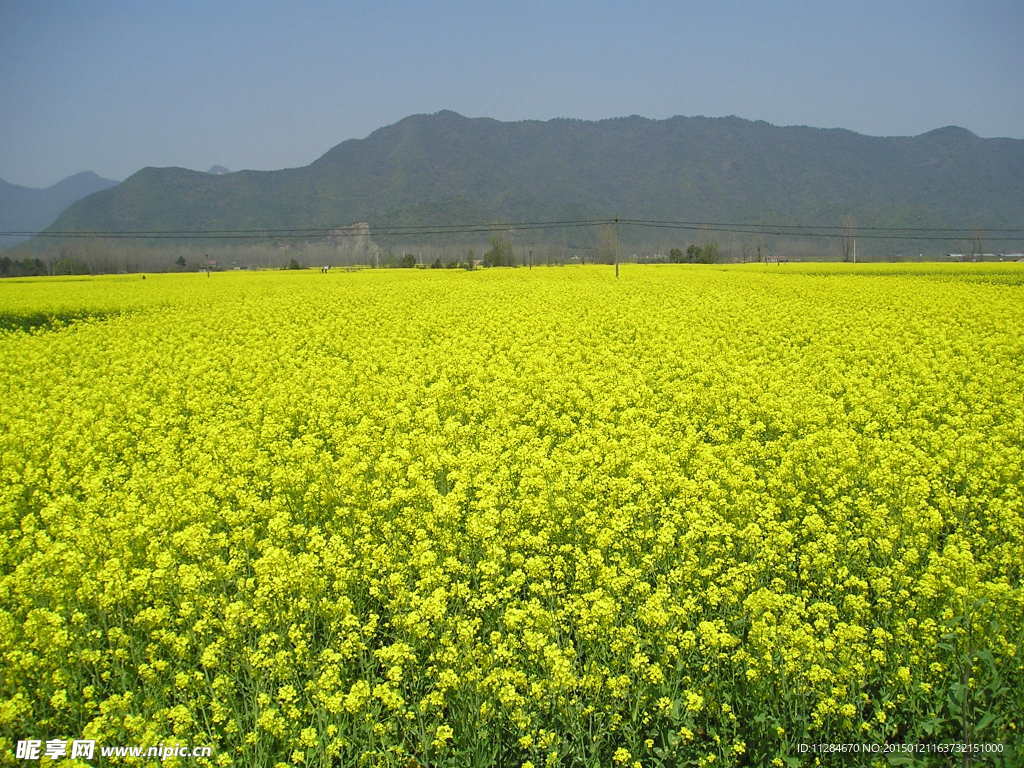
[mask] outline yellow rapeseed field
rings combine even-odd
[[[624,266],[620,280],[605,266],[476,271],[244,272],[3,281],[0,295],[0,762],[13,763],[19,739],[91,739],[103,744],[203,744],[214,748],[199,764],[222,766],[643,766],[948,765],[949,754],[813,754],[800,744],[1000,744],[1002,752],[974,756],[977,765],[1024,763],[1024,265]]]

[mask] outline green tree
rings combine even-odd
[[[180,268],[184,269],[187,265],[184,255],[179,255],[177,259],[175,260],[175,264]]]
[[[286,268],[290,270],[299,270],[304,268],[302,266],[293,256],[290,260]]]
[[[669,253],[669,263],[682,263],[684,259],[682,250],[678,248],[672,248]]]
[[[414,268],[416,265],[416,259],[415,255],[410,253],[406,253],[399,259],[398,266],[401,268]]]
[[[702,249],[702,263],[715,263],[719,260],[720,254],[720,250],[718,244],[715,242],[711,242],[704,245]]]
[[[53,267],[53,275],[82,275],[89,274],[90,270],[87,264],[83,261],[75,257],[64,257],[56,262]]]
[[[513,254],[511,242],[506,238],[499,236],[495,236],[491,241],[491,248],[483,255],[483,262],[484,266],[492,267],[513,266]]]
[[[19,260],[15,260],[5,256],[0,259],[0,274],[7,276],[36,276],[48,274],[47,266],[38,258],[32,259],[27,258]]]
[[[720,254],[719,246],[714,241],[703,245],[693,244],[689,245],[686,251],[686,261],[692,263],[714,263],[718,261]]]

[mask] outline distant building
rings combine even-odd
[[[993,261],[1018,260],[1024,258],[1024,254],[1005,254],[999,253],[985,252],[972,254],[953,253],[947,254],[947,258],[962,261],[980,262]]]

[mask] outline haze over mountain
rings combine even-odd
[[[55,220],[60,213],[72,203],[95,192],[116,186],[118,182],[103,178],[90,171],[85,171],[66,178],[49,187],[42,189],[13,185],[0,178],[0,231],[21,231],[36,232],[45,228]],[[0,237],[0,248],[12,245],[26,237]]]
[[[1024,140],[980,137],[952,125],[912,137],[872,137],[845,130],[776,125],[737,118],[675,117],[659,121],[636,116],[593,121],[565,119],[507,122],[443,112],[412,116],[377,130],[364,139],[344,141],[307,166],[273,171],[243,171],[218,175],[177,168],[144,168],[117,186],[74,202],[51,227],[51,231],[183,230],[326,227],[364,220],[372,225],[532,220],[614,216],[736,222],[837,223],[852,214],[860,225],[952,227],[1021,225],[1024,220]]]

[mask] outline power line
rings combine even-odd
[[[475,227],[408,230],[372,230],[368,232],[346,232],[342,233],[323,231],[281,232],[273,233],[266,231],[254,232],[250,234],[216,234],[208,232],[186,232],[174,233],[166,232],[158,234],[110,232],[106,233],[87,232],[39,233],[38,237],[54,239],[145,240],[274,240],[295,239],[299,240],[349,238],[361,237],[378,238],[393,236],[411,236],[522,231],[529,231],[556,228],[574,228],[596,226],[596,222],[578,223],[565,222],[556,224],[540,225],[495,226],[485,225]],[[25,233],[0,233],[0,236],[14,236]]]
[[[906,240],[919,241],[924,240],[949,242],[967,238],[967,234],[951,235],[935,235],[913,234],[900,235],[892,234],[862,234],[856,229],[849,232],[821,232],[793,231],[774,229],[744,229],[713,225],[660,224],[648,221],[621,220],[621,224],[667,229],[689,231],[700,231],[792,237],[808,237],[832,239],[841,239],[852,237],[885,240]],[[1024,236],[986,236],[982,239],[986,241],[1024,241]]]
[[[179,230],[51,230],[39,232],[17,231],[0,232],[0,236],[77,237],[133,237],[156,238],[164,236],[176,238],[218,236],[272,237],[308,236],[351,237],[367,236],[366,232],[354,231],[354,224],[324,227],[260,228],[212,230],[183,229]],[[570,220],[502,222],[463,224],[439,224],[387,225],[369,230],[372,236],[416,234],[441,234],[448,232],[500,231],[510,229],[540,229],[558,227],[592,226],[610,223],[612,219],[574,219]]]
[[[980,233],[987,239],[994,239],[989,233],[1024,233],[1024,228],[1002,227],[981,227],[951,228],[789,224],[752,224],[729,222],[684,221],[647,219],[623,219],[619,223],[645,227],[722,231],[741,233],[783,235],[800,235],[804,233],[789,231],[809,229],[842,230],[828,235],[851,236],[851,233],[870,232],[885,232],[958,233],[964,237],[972,237]],[[325,237],[356,237],[367,236],[367,232],[353,231],[352,224],[347,226],[205,230],[69,230],[36,232],[30,231],[0,231],[0,236],[69,238],[74,237],[113,237],[172,238],[241,237],[250,238],[327,236]],[[595,226],[614,223],[614,219],[596,219],[530,222],[507,222],[467,224],[442,224],[394,225],[370,229],[369,236],[459,233],[516,229],[535,229]],[[823,236],[827,233],[809,233],[809,236]]]
[[[971,227],[967,228],[940,228],[793,224],[750,224],[730,222],[701,222],[649,219],[616,219],[609,218],[460,224],[394,224],[364,231],[351,225],[330,227],[197,230],[97,230],[29,232],[23,231],[0,232],[0,237],[33,237],[57,239],[230,240],[301,240],[318,239],[408,237],[594,227],[616,223],[635,227],[689,231],[706,231],[753,235],[839,239],[853,237],[882,240],[953,241],[976,237],[980,233],[984,241],[1022,241],[1024,237],[989,233],[1024,233],[1024,228]]]
[[[1015,232],[1024,232],[1024,228],[1014,227],[998,227],[977,225],[969,227],[910,227],[888,226],[862,226],[855,224],[844,225],[816,224],[789,224],[762,222],[756,223],[688,221],[649,219],[623,219],[621,221],[637,224],[680,225],[711,228],[720,226],[725,227],[746,227],[776,229],[839,229],[848,232],[871,231],[902,232],[956,232],[972,235],[976,233]]]

